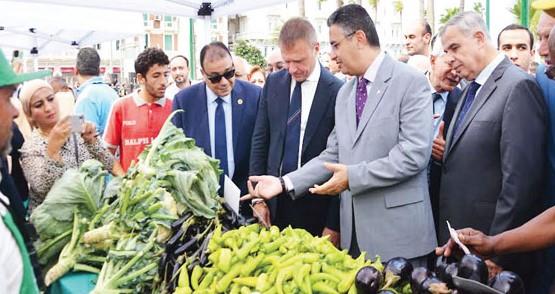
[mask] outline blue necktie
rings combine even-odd
[[[463,122],[466,115],[470,109],[476,94],[476,93],[480,86],[481,85],[474,81],[468,86],[468,89],[462,106],[454,126],[453,132],[453,136],[455,136],[459,127],[462,123]]]
[[[284,154],[282,164],[282,176],[297,169],[298,165],[298,158],[300,139],[301,117],[301,103],[302,99],[301,86],[301,82],[296,82],[296,84],[290,102],[288,114],[287,126],[284,150]]]
[[[220,166],[223,171],[225,175],[229,175],[228,168],[227,148],[226,129],[225,113],[223,107],[222,103],[224,102],[222,98],[218,97],[216,100],[217,104],[215,115],[215,158],[220,161]]]

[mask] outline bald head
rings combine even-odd
[[[422,55],[429,56],[429,51],[430,43],[432,36],[431,28],[429,24],[424,20],[415,20],[406,26],[403,31],[405,39],[405,45],[407,52],[410,56],[417,55]]]

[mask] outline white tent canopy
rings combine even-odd
[[[23,0],[23,2],[57,4],[62,5],[95,8],[108,9],[122,11],[148,13],[190,17],[199,17],[208,16],[217,17],[241,13],[245,11],[270,6],[281,3],[285,3],[287,0],[216,0],[212,1],[206,0],[97,0],[93,1],[73,0]]]
[[[7,49],[17,49],[42,53],[58,52],[70,48],[75,48],[144,33],[142,13],[134,12],[124,12],[112,10],[88,8],[72,7],[42,3],[27,3],[20,1],[0,1],[0,47]]]

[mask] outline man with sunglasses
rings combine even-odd
[[[279,43],[286,70],[279,71],[269,76],[262,93],[260,107],[253,137],[250,167],[250,175],[260,175],[264,174],[280,176],[297,169],[319,154],[326,148],[327,138],[335,126],[334,112],[336,95],[343,82],[336,78],[318,62],[319,45],[315,30],[309,21],[300,18],[292,18],[283,25],[279,37]],[[328,235],[331,241],[339,245],[339,200],[337,196],[322,197],[309,193],[304,197],[294,201],[286,196],[268,201],[268,206],[261,200],[252,206],[267,223],[271,222],[282,229],[288,226],[305,229],[315,236]]]
[[[179,92],[175,97],[173,104],[173,110],[180,109],[184,111],[177,114],[174,119],[174,123],[177,127],[182,128],[186,136],[195,139],[197,146],[201,147],[209,155],[220,160],[220,167],[223,171],[241,190],[243,194],[247,193],[246,181],[248,176],[251,142],[258,106],[258,98],[262,89],[250,83],[235,78],[235,67],[229,50],[222,42],[212,42],[201,49],[200,56],[200,62],[204,82],[189,87]],[[241,213],[248,216],[252,213],[249,206],[241,207]],[[223,174],[219,184],[223,187]]]

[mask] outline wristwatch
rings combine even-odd
[[[281,183],[282,193],[288,194],[289,191],[287,189],[284,178],[283,177],[279,177],[280,185]]]

